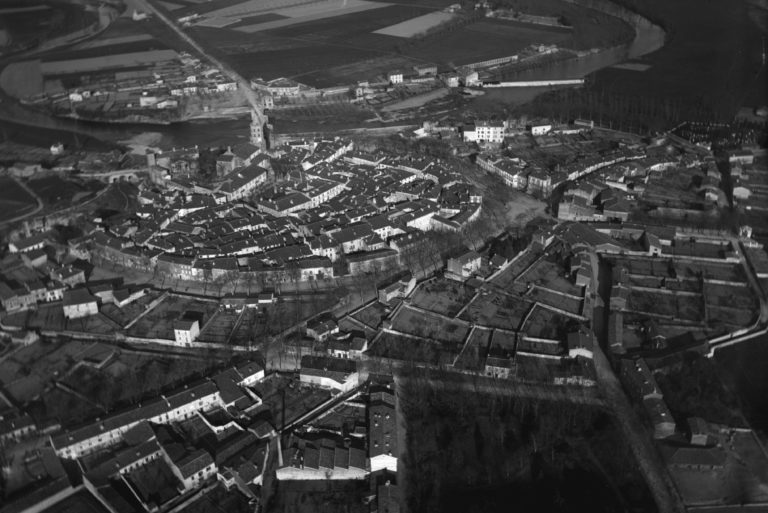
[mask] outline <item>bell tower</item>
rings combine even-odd
[[[250,143],[262,149],[266,149],[266,143],[264,135],[264,127],[266,122],[263,114],[255,109],[251,109],[250,137]]]

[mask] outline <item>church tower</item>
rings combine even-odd
[[[255,109],[251,110],[250,139],[250,143],[262,149],[266,149],[266,142],[264,134],[265,120],[263,114]]]

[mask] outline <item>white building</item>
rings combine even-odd
[[[300,382],[327,388],[335,389],[344,392],[351,390],[357,386],[359,376],[357,370],[356,361],[327,357],[320,357],[305,355],[301,360]]]
[[[82,288],[65,291],[63,294],[63,307],[65,319],[76,319],[90,316],[98,313],[98,299],[90,293],[87,289]]]
[[[404,77],[402,71],[396,70],[397,71],[393,71],[388,74],[388,79],[391,84],[398,84],[403,82],[404,81]]]
[[[174,325],[174,333],[176,344],[180,346],[187,346],[194,342],[199,335],[200,329],[198,320],[191,320],[183,319],[175,322]]]

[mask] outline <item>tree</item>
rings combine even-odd
[[[199,151],[198,162],[198,175],[204,180],[212,180],[216,175],[216,162],[218,157],[222,152],[216,149],[207,148]]]

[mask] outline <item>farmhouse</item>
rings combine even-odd
[[[64,316],[68,319],[76,319],[90,316],[98,313],[98,299],[94,296],[85,288],[71,290],[65,291],[63,295],[63,306]]]
[[[356,362],[352,360],[327,357],[320,357],[305,355],[301,360],[300,382],[306,383],[326,388],[336,389],[342,392],[351,390],[358,385],[358,375]]]
[[[480,268],[481,262],[481,257],[475,250],[469,250],[457,257],[449,258],[447,264],[447,269],[448,273],[461,278],[467,278]]]

